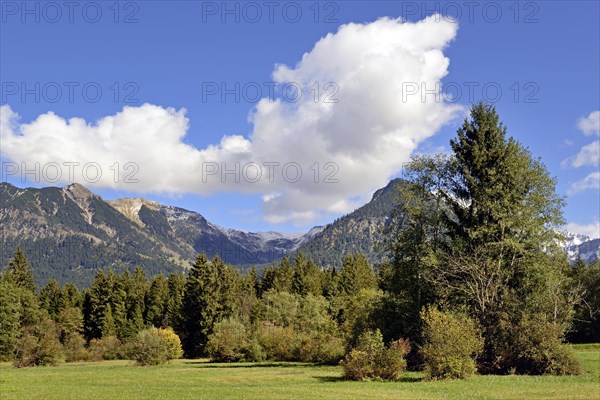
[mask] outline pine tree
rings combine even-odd
[[[13,260],[10,262],[6,272],[6,278],[19,287],[30,291],[35,292],[36,287],[32,269],[20,247],[17,247]]]

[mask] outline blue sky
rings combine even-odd
[[[31,144],[2,137],[3,178],[19,186],[46,186],[51,184],[30,174],[24,184],[20,174],[7,174],[6,163],[58,163],[64,171],[64,162],[100,162],[103,175],[111,175],[113,162],[137,164],[142,182],[113,184],[82,182],[107,199],[140,196],[198,211],[218,225],[253,231],[275,230],[294,232],[325,223],[367,201],[373,191],[401,173],[401,163],[413,152],[446,151],[465,110],[472,101],[493,100],[510,134],[529,147],[558,179],[558,191],[567,197],[566,218],[573,230],[598,235],[599,208],[597,132],[593,112],[600,110],[600,7],[598,1],[476,2],[401,2],[397,1],[273,2],[272,16],[264,2],[204,2],[196,1],[76,2],[71,10],[61,3],[1,1],[0,14],[0,73],[3,119],[10,113],[13,135],[36,119],[38,123],[24,131]],[[221,185],[197,180],[184,157],[190,158],[225,162],[298,162],[305,178],[314,175],[313,162],[318,162],[319,182],[294,185],[287,181],[265,186],[231,182]],[[398,101],[400,113],[409,113],[406,103],[390,97],[384,83],[397,84],[397,73],[415,68],[414,74],[437,79],[454,99],[448,103],[414,108],[425,119],[435,114],[434,120],[422,126],[408,118],[390,122],[381,108]],[[320,104],[317,111],[301,101],[305,109],[289,101],[279,111],[268,107],[284,96],[278,89],[259,111],[257,98],[269,97],[270,83],[304,81],[303,99],[312,96],[311,84],[340,101],[336,104]],[[122,130],[85,139],[90,130],[85,127],[121,112],[126,105],[140,111],[122,116]],[[382,16],[414,23],[437,12],[457,18],[458,28],[453,30],[449,17],[438,17],[416,36],[396,29],[401,22],[376,23]],[[397,161],[381,164],[377,152],[394,135]],[[338,182],[323,182],[327,161],[339,166]],[[391,132],[352,132],[354,126],[379,126],[378,117]],[[60,127],[57,119],[84,118],[81,129]],[[446,67],[441,59],[423,62],[423,56],[431,47],[448,60]],[[315,115],[323,120],[315,125],[297,126],[299,116]],[[75,144],[66,148],[45,144],[53,135]],[[337,130],[327,123],[350,115],[353,122]],[[130,150],[111,160],[111,141]],[[372,48],[382,45],[381,62],[369,64]],[[362,66],[357,60],[363,60],[372,74],[349,80]],[[327,34],[330,38],[320,53],[312,49]],[[415,51],[410,42],[422,40],[430,41]],[[222,98],[222,85],[237,93]],[[590,116],[586,133],[578,124]],[[587,190],[573,186],[587,178]],[[338,33],[340,26],[350,23],[359,24]],[[37,118],[53,111],[55,118]],[[353,110],[349,101],[362,105]],[[404,43],[395,48],[394,39]]]

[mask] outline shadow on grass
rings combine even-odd
[[[342,376],[314,376],[314,378],[323,383],[349,382],[352,382],[352,380],[347,379]],[[398,379],[394,381],[379,381],[384,383],[388,382],[389,383],[397,383],[399,382],[408,383],[420,382],[424,379],[420,377],[403,376]]]
[[[183,364],[192,365],[196,365],[202,368],[222,368],[226,369],[231,368],[312,368],[322,366],[318,364],[304,363],[282,362],[273,362],[251,363],[213,363],[205,361],[197,361],[191,360],[189,361],[184,361]]]

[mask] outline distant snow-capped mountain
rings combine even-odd
[[[600,239],[597,238],[593,239],[586,235],[572,233],[570,232],[564,232],[565,240],[561,244],[561,246],[565,251],[570,262],[574,262],[580,256],[584,262],[589,262],[600,259]]]

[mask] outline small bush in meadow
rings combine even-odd
[[[126,357],[126,349],[118,338],[114,336],[108,336],[101,339],[92,339],[89,344],[90,359],[95,361],[125,359]]]
[[[510,348],[511,353],[507,358],[515,367],[515,372],[519,374],[534,374],[573,375],[581,373],[581,368],[571,348],[561,342],[562,329],[547,319],[543,314],[525,314],[517,328],[517,333]]]
[[[280,361],[295,361],[298,359],[299,347],[300,347],[298,338],[293,327],[289,326],[285,327],[274,325],[267,323],[263,323],[257,334],[257,339],[264,352],[266,359]]]
[[[226,319],[216,324],[213,333],[208,337],[207,352],[213,362],[232,362],[245,361],[248,350],[249,341],[245,326],[240,322],[234,319]]]
[[[410,349],[407,341],[403,340],[393,342],[387,347],[384,345],[383,338],[379,330],[373,331],[367,330],[358,338],[357,345],[349,352],[341,363],[344,369],[344,375],[347,379],[356,380],[396,380],[406,369],[406,362],[404,358]]]
[[[482,349],[483,343],[478,328],[473,320],[465,314],[441,311],[436,308],[430,308],[423,311],[421,315],[424,323],[424,330],[425,344],[421,350],[425,365],[425,374],[428,379],[464,379],[476,372],[475,359]]]
[[[137,335],[128,345],[128,349],[127,353],[130,359],[134,360],[137,364],[142,366],[149,365],[156,365],[163,364],[173,359],[179,358],[182,353],[181,344],[178,336],[171,329],[148,328],[140,331]]]
[[[19,368],[24,367],[47,365],[56,365],[62,357],[62,350],[60,342],[58,339],[58,332],[55,323],[51,320],[47,318],[43,318],[42,320],[33,326],[24,328],[22,336],[16,343],[14,351],[14,366]]]
[[[320,363],[327,364],[337,364],[344,355],[344,343],[342,339],[331,334],[315,332],[308,334],[304,333],[299,336],[300,345],[298,357],[299,361]]]
[[[158,335],[162,337],[167,346],[167,355],[169,360],[178,359],[182,357],[183,353],[181,342],[179,336],[174,332],[172,328],[158,328],[157,331]]]
[[[63,346],[63,353],[65,358],[65,362],[89,361],[92,357],[85,345],[85,339],[79,334],[72,334],[65,338]]]

